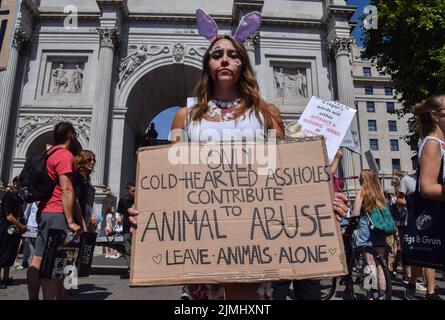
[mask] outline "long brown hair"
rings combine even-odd
[[[436,127],[436,124],[432,117],[431,113],[445,107],[445,95],[437,95],[428,98],[418,103],[413,107],[412,112],[415,117],[415,125],[416,129],[419,133],[420,137],[423,138],[434,131]]]
[[[377,207],[381,211],[385,206],[386,200],[382,189],[379,182],[377,174],[375,172],[368,169],[363,169],[360,174],[360,182],[362,186],[361,193],[363,200],[363,206],[366,211],[370,212]]]
[[[272,119],[277,119],[276,113],[267,102],[260,97],[258,84],[255,78],[253,69],[251,65],[247,51],[241,43],[227,35],[219,37],[212,42],[203,57],[203,66],[201,78],[194,89],[194,95],[198,101],[197,105],[193,108],[189,119],[192,121],[201,121],[207,112],[208,107],[208,103],[212,98],[215,88],[215,84],[210,74],[209,66],[210,56],[210,52],[216,42],[222,39],[227,39],[232,43],[239,55],[239,58],[242,64],[241,74],[237,85],[241,98],[240,106],[234,114],[235,118],[245,113],[248,109],[252,109],[257,119],[267,129],[271,129],[273,125]],[[284,133],[284,127],[281,121],[277,121],[283,131]],[[260,113],[264,119],[264,124],[261,118]]]
[[[91,180],[90,176],[92,172],[86,171],[85,166],[86,162],[92,158],[96,158],[93,152],[88,150],[83,150],[79,152],[79,153],[75,158],[74,163],[74,167],[76,171],[77,171],[89,181]]]

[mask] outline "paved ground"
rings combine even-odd
[[[174,300],[179,299],[181,291],[179,286],[145,287],[134,287],[130,288],[127,280],[120,279],[120,275],[126,271],[126,266],[124,258],[114,259],[105,259],[104,256],[94,256],[92,275],[87,278],[80,278],[78,289],[73,291],[71,299],[82,300]],[[26,282],[26,270],[17,270],[11,269],[11,274],[15,279],[15,283],[4,290],[0,289],[0,300],[26,300],[28,296]],[[399,273],[393,282],[393,300],[399,300],[404,299],[404,288],[401,279],[401,274]],[[445,298],[445,284],[442,278],[442,274],[437,273],[437,278],[438,292],[444,300]],[[332,300],[338,300],[342,299],[342,288],[340,287]],[[416,298],[423,299],[423,293],[419,293]]]

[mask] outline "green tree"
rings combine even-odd
[[[401,116],[410,112],[413,105],[429,96],[445,92],[445,0],[374,0],[370,2],[378,8],[378,22],[377,29],[364,30],[362,40],[365,47],[365,54],[376,61],[378,70],[390,76],[396,93],[403,107],[396,112]],[[415,133],[411,133],[408,138],[409,143],[417,142],[418,138]]]

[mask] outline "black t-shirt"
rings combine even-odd
[[[91,216],[93,212],[95,192],[95,188],[91,184],[83,175],[76,171],[74,181],[74,189],[75,195],[79,202],[80,208],[85,221],[87,224],[91,220]]]
[[[123,233],[130,233],[131,223],[129,219],[128,209],[132,207],[134,203],[134,199],[133,199],[126,197],[120,199],[118,205],[117,212],[119,212],[120,213],[122,217],[122,221]]]
[[[13,216],[22,223],[24,223],[24,215],[23,217],[24,209],[24,203],[22,199],[17,195],[19,194],[9,191],[5,193],[5,194],[2,198],[0,219],[1,218],[5,218],[6,217],[6,213],[8,213],[12,212]]]

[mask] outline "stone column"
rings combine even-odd
[[[250,62],[254,71],[256,71],[255,58],[255,53],[256,47],[259,41],[259,33],[257,32],[245,40],[244,45],[248,53]]]
[[[15,121],[15,119],[10,119],[12,104],[15,79],[16,79],[16,72],[18,63],[19,55],[21,51],[29,41],[28,37],[21,27],[18,27],[15,32],[12,47],[10,51],[6,69],[0,73],[0,175],[2,172],[5,158],[7,158],[5,152],[5,147],[8,142],[6,140],[8,129],[8,125],[11,121]]]
[[[91,134],[89,143],[89,147],[96,155],[97,160],[93,177],[93,184],[100,187],[105,187],[105,172],[107,157],[107,139],[109,124],[110,102],[112,83],[114,52],[118,39],[118,33],[116,28],[97,28],[100,38],[100,46],[97,81],[96,88],[96,104],[93,110],[91,128]]]
[[[338,96],[339,102],[352,108],[355,108],[354,97],[354,89],[350,59],[351,46],[353,45],[353,38],[346,37],[344,38],[336,38],[330,42],[329,47],[330,52],[335,58],[336,66],[337,82]],[[342,161],[344,176],[358,176],[361,170],[360,162],[358,155],[353,153],[348,149],[344,148]],[[346,185],[348,190],[354,194],[357,187],[357,180],[348,180]],[[351,130],[353,134],[358,132],[357,115],[355,116],[351,124]]]

